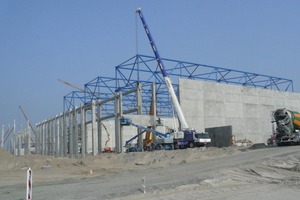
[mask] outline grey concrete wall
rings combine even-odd
[[[300,94],[298,93],[283,92],[266,89],[244,87],[242,86],[219,83],[208,82],[196,80],[180,79],[179,83],[180,103],[187,121],[190,127],[195,128],[198,132],[202,131],[206,128],[224,126],[232,126],[232,134],[235,135],[237,140],[242,139],[248,139],[255,143],[258,142],[266,142],[268,137],[272,134],[271,112],[278,108],[287,108],[291,110],[300,111]]]

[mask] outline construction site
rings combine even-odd
[[[56,187],[66,187],[68,192],[57,194],[58,199],[192,199],[209,199],[254,199],[250,194],[255,192],[258,198],[273,199],[288,191],[295,200],[299,193],[299,184],[300,158],[298,154],[300,141],[299,131],[300,115],[299,93],[295,93],[292,80],[278,77],[171,59],[161,57],[140,8],[135,11],[139,17],[148,39],[154,55],[135,55],[115,67],[115,77],[99,76],[88,82],[81,88],[62,80],[58,80],[75,90],[63,96],[64,102],[63,111],[32,125],[20,105],[20,108],[28,124],[27,128],[18,132],[14,132],[14,127],[10,127],[6,130],[2,127],[1,147],[7,152],[1,150],[0,175],[8,174],[0,183],[0,195],[6,199],[15,198],[21,193],[16,190],[10,190],[8,185],[20,184],[17,176],[24,172],[20,168],[31,168],[36,171],[37,193],[36,199],[53,199],[49,193],[60,190]],[[15,178],[13,172],[7,173],[10,168],[19,170]],[[245,192],[236,197],[233,190]],[[99,190],[94,186],[87,187],[95,183],[103,189]],[[81,187],[79,181],[85,185],[80,192],[76,192]],[[271,195],[274,187],[279,189]],[[273,136],[275,141],[268,142]],[[48,190],[41,188],[48,186]]]

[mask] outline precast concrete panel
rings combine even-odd
[[[214,100],[208,100],[210,101],[205,101],[203,102],[204,106],[205,113],[205,117],[213,117],[224,118],[225,114],[224,102],[222,101]]]
[[[224,106],[225,118],[241,118],[243,117],[243,113],[241,112],[236,112],[236,110],[242,110],[243,108],[243,104],[239,102],[233,103],[235,102],[226,102],[227,106],[225,108]]]
[[[204,119],[203,117],[204,124],[203,122],[203,127],[208,128],[212,127],[216,127],[216,123],[217,125],[218,126],[225,126],[227,124],[225,119],[223,116],[222,118],[218,117],[205,117]],[[199,132],[200,132],[199,127],[199,125],[198,124],[194,124],[198,127],[192,127],[194,128]],[[205,129],[200,127],[201,131],[203,129]],[[193,121],[196,121],[196,119],[193,119]]]
[[[223,97],[225,102],[232,103],[230,102],[235,103],[242,103],[242,98],[244,97],[240,94],[228,93],[229,94],[223,95]]]
[[[248,103],[244,103],[244,106],[242,108],[243,110],[242,111],[244,114],[243,118],[244,117],[246,119],[256,119],[260,116],[258,116],[259,112],[259,105],[257,104],[251,103],[253,104]]]
[[[186,112],[185,117],[189,116],[190,117],[195,117],[199,116],[199,113],[202,114],[204,109],[202,101],[198,100],[188,100],[184,102],[180,105],[183,107],[186,107],[186,111],[184,112]],[[188,106],[190,105],[195,105],[193,106]]]
[[[204,97],[204,101],[208,102],[211,101],[217,101],[222,102],[224,101],[224,97],[223,93],[213,91],[209,92],[211,93],[205,92]]]
[[[184,90],[181,90],[180,96],[181,95],[182,95],[186,97],[186,100],[198,100],[200,101],[204,99],[204,94],[200,92],[194,92],[197,91],[201,91],[201,89],[194,89],[188,88]]]

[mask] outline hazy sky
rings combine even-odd
[[[138,0],[92,0],[86,1],[68,0],[0,0],[0,99],[0,125],[12,125],[15,118],[18,129],[26,124],[18,106],[22,105],[32,124],[42,121],[63,111],[63,96],[75,90],[57,81],[58,77],[81,87],[87,82],[98,76],[114,77],[114,67],[136,54],[136,15],[134,11],[137,7],[141,7],[154,39],[162,57],[223,67],[290,79],[294,81],[294,92],[300,92],[299,72],[300,58],[300,0],[155,0],[142,1]],[[153,56],[150,46],[140,22],[138,20],[138,53]]]

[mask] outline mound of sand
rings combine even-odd
[[[33,155],[18,157],[12,155],[2,149],[0,151],[1,162],[0,163],[0,174],[3,181],[23,181],[27,169],[30,167],[35,175],[35,181],[39,182],[46,181],[54,181],[89,176],[100,176],[122,171],[135,170],[141,170],[151,168],[158,168],[186,164],[192,162],[234,154],[240,152],[235,148],[222,148],[224,149],[209,147],[211,148],[199,148],[170,151],[137,152],[118,154],[112,153],[102,154],[95,156],[87,155],[87,157],[83,159],[67,158],[57,158],[49,156]]]

